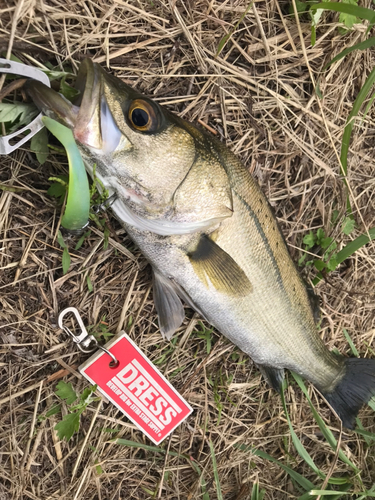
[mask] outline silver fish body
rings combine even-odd
[[[295,371],[318,387],[348,427],[352,427],[360,406],[371,397],[375,388],[375,361],[344,358],[329,351],[318,334],[308,292],[292,261],[276,220],[265,197],[254,179],[227,148],[207,133],[180,119],[102,70],[98,65],[87,60],[82,63],[76,86],[83,92],[77,106],[72,106],[58,94],[37,82],[28,83],[28,92],[41,109],[71,127],[90,173],[95,162],[97,175],[109,192],[118,195],[112,210],[153,267],[154,276],[154,298],[162,333],[169,339],[184,320],[184,312],[181,299],[200,313],[224,335],[252,358],[272,385],[279,390],[285,368]]]

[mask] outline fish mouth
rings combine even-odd
[[[73,104],[62,95],[38,81],[34,80],[28,80],[25,85],[25,89],[37,107],[46,115],[58,121],[72,130],[76,141],[85,146],[106,152],[115,150],[121,138],[121,133],[115,123],[104,96],[103,89],[105,74],[98,64],[93,63],[91,59],[86,59],[81,63],[74,87],[80,92]]]

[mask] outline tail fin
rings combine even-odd
[[[345,360],[346,371],[344,376],[336,386],[332,392],[328,393],[322,392],[325,398],[334,409],[341,419],[346,428],[353,429],[355,425],[355,419],[362,405],[367,402],[375,393],[375,360],[371,359],[353,358],[349,358]]]

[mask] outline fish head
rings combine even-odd
[[[139,93],[118,78],[108,73],[89,59],[85,59],[80,66],[75,85],[80,94],[73,105],[60,94],[34,80],[29,80],[26,85],[27,92],[35,103],[43,112],[71,129],[88,170],[91,174],[95,164],[95,175],[110,194],[115,193],[118,199],[113,207],[122,221],[143,229],[148,229],[162,235],[191,233],[210,225],[231,214],[231,201],[223,200],[223,193],[228,194],[228,189],[222,186],[227,183],[227,178],[204,134],[193,126],[168,111],[153,100]],[[144,220],[156,222],[145,225]]]
[[[27,84],[27,90],[34,102],[45,114],[71,128],[82,155],[89,164],[96,165],[96,173],[105,186],[112,189],[121,197],[131,204],[144,205],[150,210],[160,211],[171,203],[174,193],[186,175],[194,161],[195,154],[194,139],[189,132],[177,124],[176,119],[156,102],[138,93],[122,81],[104,71],[98,64],[86,58],[81,65],[76,80],[75,86],[80,93],[76,102],[72,104],[60,94],[31,79]]]

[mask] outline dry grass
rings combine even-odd
[[[59,211],[46,193],[49,177],[67,169],[60,155],[41,167],[26,148],[0,161],[0,183],[20,188],[18,192],[0,191],[0,319],[2,383],[0,437],[0,499],[151,499],[146,490],[156,492],[156,498],[183,500],[202,498],[198,475],[186,458],[120,446],[110,441],[115,435],[102,430],[117,429],[115,436],[150,444],[115,408],[104,403],[98,413],[95,403],[83,417],[81,431],[69,443],[59,442],[53,429],[58,417],[39,419],[57,400],[54,391],[57,379],[64,376],[79,392],[87,385],[75,369],[83,359],[56,326],[58,312],[69,305],[78,307],[87,325],[98,325],[104,316],[112,333],[123,327],[154,362],[166,354],[160,368],[195,409],[193,414],[167,441],[170,451],[195,458],[208,483],[210,499],[216,498],[209,440],[213,440],[224,499],[246,500],[256,479],[266,491],[265,499],[297,498],[301,493],[277,465],[234,448],[235,443],[248,443],[283,461],[319,486],[321,482],[294,450],[279,396],[267,388],[251,361],[242,354],[234,361],[235,347],[218,334],[213,335],[213,349],[208,357],[205,342],[196,335],[198,317],[189,310],[174,347],[160,338],[150,288],[150,269],[115,221],[111,222],[122,243],[134,257],[122,255],[112,244],[104,251],[100,232],[94,231],[81,249],[73,254],[73,264],[67,275],[62,276],[60,248],[55,238]],[[358,24],[346,37],[337,32],[337,15],[327,15],[318,30],[317,44],[310,47],[310,26],[287,15],[288,5],[276,0],[255,3],[218,58],[214,54],[222,37],[231,31],[247,7],[247,0],[169,2],[165,0],[78,2],[21,0],[0,5],[0,51],[10,51],[29,64],[46,64],[76,70],[82,57],[90,56],[133,85],[186,118],[214,129],[256,176],[275,209],[295,261],[299,257],[303,234],[322,226],[342,244],[349,239],[329,223],[333,209],[345,210],[345,200],[338,162],[342,132],[354,98],[374,64],[374,51],[355,52],[331,67],[320,82],[324,100],[317,99],[313,85],[325,63],[345,47],[365,39],[365,29]],[[374,280],[374,244],[369,244],[316,288],[322,303],[322,334],[328,346],[349,353],[342,329],[347,328],[362,356],[374,354],[370,347],[375,333]],[[349,157],[349,178],[358,233],[375,226],[373,164],[375,116],[372,110],[355,130]],[[336,457],[323,438],[300,391],[295,384],[287,389],[287,405],[296,432],[322,472],[328,473]],[[371,485],[375,476],[374,451],[355,433],[343,432],[342,449],[363,472],[353,480],[353,493]],[[339,423],[312,390],[312,397],[327,423],[337,436]],[[374,413],[367,407],[360,414],[365,429],[375,432]],[[334,467],[335,477],[353,472],[339,460]],[[86,447],[82,450],[84,437],[95,419]],[[219,423],[216,396],[221,398],[222,412]],[[86,279],[89,274],[94,290],[90,294]]]

